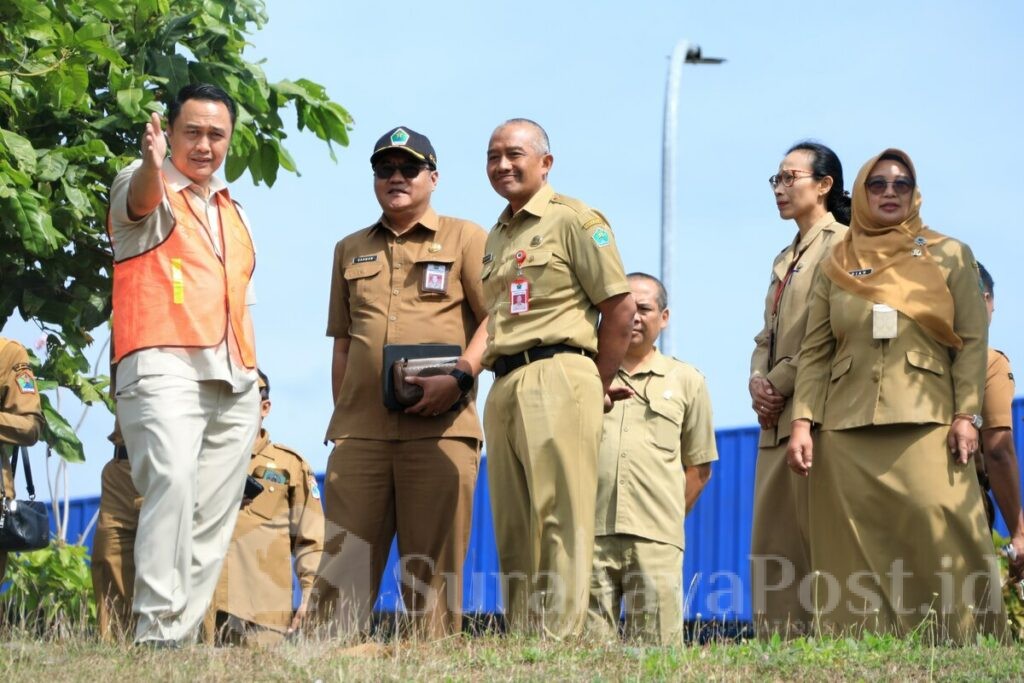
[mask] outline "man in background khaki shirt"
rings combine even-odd
[[[44,425],[38,391],[25,347],[15,341],[0,337],[0,465],[3,489],[2,497],[15,499],[15,491],[10,458],[14,448],[33,445],[38,440]],[[0,583],[2,583],[7,563],[7,551],[0,551]]]
[[[546,179],[554,161],[546,132],[533,121],[515,118],[497,127],[490,138],[487,153],[487,173],[494,190],[509,202],[487,239],[482,276],[490,322],[484,365],[494,371],[496,379],[487,399],[485,418],[492,511],[501,568],[506,615],[512,629],[538,632],[555,638],[580,634],[586,620],[593,549],[593,523],[602,414],[620,394],[610,386],[629,343],[634,305],[611,229],[603,216],[580,201],[555,193]]]
[[[253,499],[244,499],[205,624],[207,641],[269,645],[275,644],[300,627],[308,609],[311,591],[323,549],[324,521],[319,489],[309,464],[294,450],[272,442],[263,424],[271,408],[269,380],[260,370],[258,380],[261,399],[259,419],[260,429],[248,469],[249,474],[264,487]],[[293,613],[293,560],[301,591],[300,606]]]
[[[975,459],[983,485],[988,484],[1008,529],[1015,558],[1010,561],[1011,576],[1018,580],[1024,578],[1024,514],[1021,509],[1019,464],[1014,444],[1012,413],[1015,385],[1009,359],[1000,351],[989,347],[985,388],[982,407],[981,448],[982,456]],[[990,323],[994,310],[994,280],[985,267],[978,263],[983,292]],[[990,526],[995,519],[990,499],[984,495]]]
[[[381,219],[339,241],[335,249],[327,332],[334,340],[332,379],[334,411],[325,437],[336,445],[328,461],[325,486],[326,544],[315,592],[318,613],[336,630],[365,635],[392,541],[397,531],[403,600],[420,636],[433,639],[462,630],[462,571],[468,543],[481,437],[473,387],[486,337],[486,313],[480,280],[485,233],[476,223],[436,214],[430,202],[438,181],[436,153],[428,138],[406,127],[397,127],[380,137],[370,158]],[[385,344],[449,343],[463,349],[454,374],[410,380],[423,388],[423,399],[403,411],[384,408],[382,387],[383,351]]]
[[[629,348],[612,385],[631,391],[631,397],[617,402],[606,416],[599,458],[594,560],[590,597],[590,625],[595,632],[617,634],[621,605],[625,598],[625,637],[666,645],[682,643],[682,570],[684,543],[683,521],[711,476],[711,462],[718,459],[710,400],[704,378],[693,366],[663,355],[655,348],[656,339],[669,322],[666,292],[661,282],[649,275],[633,272],[628,277],[637,308]]]

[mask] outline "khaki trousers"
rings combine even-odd
[[[591,580],[588,628],[599,635],[617,637],[620,613],[624,606],[625,618],[624,636],[628,640],[638,640],[663,645],[682,645],[682,573],[683,551],[676,546],[626,534],[615,534],[596,537],[593,570]]]
[[[804,635],[811,626],[812,606],[801,600],[801,585],[811,572],[809,529],[808,490],[816,481],[814,474],[809,478],[801,477],[792,472],[786,463],[787,440],[774,447],[758,449],[755,477],[753,520],[750,557],[751,595],[755,630],[760,637],[767,637],[776,632],[786,638]],[[819,440],[815,432],[815,446]]]
[[[135,549],[136,574],[133,609],[138,618],[136,641],[162,640],[191,642],[210,602],[238,514],[250,454],[258,428],[259,393],[255,382],[245,392],[233,393],[228,383],[217,381],[194,381],[171,376],[145,376],[117,391],[117,415],[131,463],[132,479],[143,498]]]
[[[97,607],[98,626],[101,637],[106,640],[123,636],[133,624],[131,613],[135,575],[134,548],[142,499],[132,481],[129,461],[125,459],[113,459],[104,466],[101,476],[101,491],[99,515],[93,546],[91,572]]]
[[[320,617],[327,619],[334,631],[367,634],[392,541],[397,531],[403,601],[419,636],[435,638],[461,631],[463,570],[468,545],[475,485],[479,464],[479,441],[463,437],[396,441],[340,439],[328,460],[324,496],[326,527],[324,552],[313,593]]]
[[[531,363],[496,380],[488,396],[484,419],[493,520],[501,567],[506,619],[513,630],[534,632],[558,638],[581,634],[586,619],[594,541],[598,451],[603,421],[603,393],[594,361],[582,355],[562,354]]]
[[[3,490],[9,498],[16,498],[11,468],[11,464],[6,449],[3,449],[0,453],[0,470],[2,470]],[[8,554],[6,551],[0,551],[0,585],[4,580]]]

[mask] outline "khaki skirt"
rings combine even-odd
[[[974,465],[957,465],[946,447],[947,425],[896,425],[819,432],[808,499],[812,567],[816,573],[807,588],[817,622],[822,631],[852,635],[868,631],[906,636],[916,632],[929,642],[972,642],[977,633],[1001,633],[1004,620],[997,559],[987,525]]]

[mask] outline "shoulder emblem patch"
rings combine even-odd
[[[315,499],[318,500],[322,497],[316,480],[314,476],[310,475],[308,478],[308,483],[310,491],[310,495]]]
[[[610,233],[602,227],[599,227],[593,233],[592,238],[595,244],[599,247],[606,247],[610,242]]]
[[[16,382],[21,393],[25,394],[28,393],[33,394],[37,393],[35,378],[30,370],[22,370],[16,374]]]

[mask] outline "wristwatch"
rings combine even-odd
[[[954,416],[954,420],[957,419],[965,419],[969,420],[972,425],[980,431],[983,425],[983,419],[981,415],[975,414],[958,413]]]
[[[449,374],[456,379],[458,387],[463,394],[465,394],[472,390],[475,382],[474,377],[470,374],[456,368],[452,370]]]

